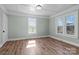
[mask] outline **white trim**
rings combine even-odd
[[[69,37],[74,38],[78,38],[78,11],[72,11],[74,12],[70,11],[72,12],[66,13],[63,15],[55,17],[55,22],[56,30],[56,34],[58,34]],[[74,27],[75,25],[75,29],[74,32],[75,30],[74,35],[67,34],[66,29],[66,17],[70,15],[75,16],[75,22]],[[64,33],[57,33],[57,22],[56,21],[60,19],[61,18],[62,18],[64,23],[63,27],[64,25],[63,32]]]
[[[44,18],[49,18],[49,16],[39,15],[34,15],[26,13],[18,12],[13,11],[9,10],[7,11],[7,15],[21,16],[29,17],[33,17]]]
[[[30,39],[37,38],[49,37],[51,35],[48,35],[44,36],[38,36],[25,38],[26,37],[20,38],[13,38],[7,40],[9,41],[20,40],[26,40]]]
[[[74,12],[68,13],[65,15],[65,21],[66,21],[66,18],[67,16],[72,15],[72,16],[75,16],[75,24],[74,24],[75,27],[74,30],[75,32],[74,32],[74,35],[71,35],[66,33],[66,29],[65,29],[65,34],[67,37],[71,37],[71,38],[78,38],[78,11],[74,11]],[[66,25],[65,25],[66,26]],[[66,27],[65,28],[66,28]]]
[[[0,48],[4,45],[6,41],[2,42],[0,44]]]
[[[79,47],[79,44],[75,43],[76,42],[71,42],[60,38],[53,36],[48,36],[51,38],[55,38],[57,40],[68,43],[69,44]]]
[[[1,18],[4,12],[6,15],[7,11],[3,5],[1,3],[0,7],[1,13],[2,11]],[[1,48],[7,40],[2,40],[2,39],[1,37],[0,48]],[[1,28],[2,27],[2,24],[1,24]],[[2,34],[3,33],[1,32],[1,36]],[[4,20],[3,19],[3,18],[0,19]],[[2,29],[2,28],[1,29],[1,31],[3,30]]]
[[[77,10],[79,9],[79,5],[76,5],[68,9],[58,13],[54,15],[50,16],[50,18],[53,17],[55,17],[66,13]]]
[[[59,16],[55,18],[55,23],[56,29],[56,34],[63,35],[64,35],[65,31],[64,33],[64,28],[65,24],[64,24],[63,25],[63,33],[57,33],[58,32],[57,29],[58,26],[57,21],[61,19],[63,23],[64,23],[66,22],[64,21],[65,19],[63,15],[61,16]]]
[[[6,41],[12,41],[19,40],[23,40],[27,38],[11,38]]]
[[[5,13],[7,13],[7,12],[6,8],[2,5],[0,5],[0,9]]]
[[[59,41],[65,42],[72,45],[79,47],[79,43],[78,45],[77,43],[68,41],[57,37],[49,35],[45,36],[40,36],[36,37],[24,38],[20,38],[8,39],[8,41],[12,41],[19,40],[27,40],[25,39],[29,40],[27,39],[39,38],[47,37],[54,38]],[[5,43],[1,44],[0,43],[0,47],[3,47],[1,46]]]

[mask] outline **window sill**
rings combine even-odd
[[[38,33],[27,33],[30,35],[36,35]]]

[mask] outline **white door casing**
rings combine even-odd
[[[2,28],[1,24],[2,26],[1,15],[1,9],[0,12],[0,44],[2,40],[2,34],[1,31],[2,33]]]
[[[8,32],[7,27],[7,17],[5,13],[2,13],[2,40],[5,42],[6,41],[8,37],[7,38],[8,33],[7,35]]]
[[[7,17],[3,10],[1,8],[0,11],[0,46],[1,48],[3,44],[7,41],[8,35],[8,29],[7,24],[8,26],[7,21]],[[4,31],[4,32],[3,33],[3,31]]]

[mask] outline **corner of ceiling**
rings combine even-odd
[[[67,12],[70,12],[75,10],[79,10],[79,5],[75,5],[70,8],[58,13],[54,15],[52,15],[48,18],[50,18],[63,14]]]
[[[0,7],[2,10],[3,11],[6,13],[7,13],[7,9],[5,8],[3,4],[0,4]]]

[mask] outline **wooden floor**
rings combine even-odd
[[[60,41],[54,40],[56,39],[48,38],[37,38],[39,39],[35,39],[23,40],[9,41],[8,41],[4,44],[2,48],[0,48],[0,54],[3,55],[78,55],[79,53],[79,48],[68,44],[66,43],[64,43]]]

